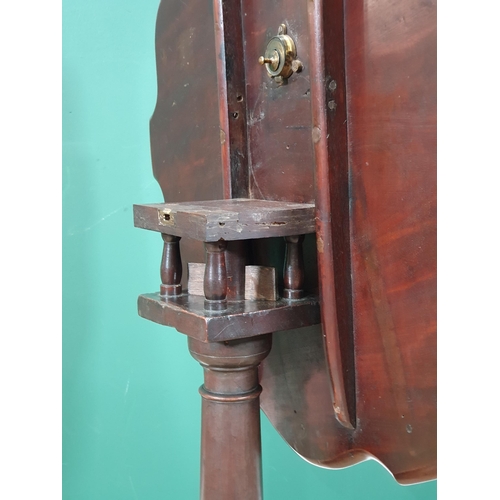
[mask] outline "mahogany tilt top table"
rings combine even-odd
[[[162,0],[157,17],[156,38],[158,98],[150,129],[153,170],[165,196],[162,203],[134,206],[134,223],[139,228],[160,232],[164,243],[158,292],[139,295],[139,314],[146,319],[177,329],[188,337],[189,351],[203,366],[201,497],[207,500],[262,499],[260,407],[289,446],[308,461],[326,468],[341,468],[372,457],[382,462],[401,484],[436,478],[436,1],[310,0],[181,2]]]

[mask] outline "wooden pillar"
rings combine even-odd
[[[225,257],[225,251],[228,243],[222,239],[216,242],[205,242],[206,256],[206,261],[204,281],[205,307],[208,310],[223,310],[227,308],[227,277]]]
[[[166,234],[162,234],[162,238],[164,242],[163,252],[160,269],[161,281],[160,292],[162,296],[174,296],[182,293],[181,276],[182,278],[182,265],[179,245],[180,237]]]
[[[262,390],[258,382],[258,365],[269,354],[271,347],[271,333],[254,338],[224,342],[206,343],[189,338],[189,348],[192,355],[204,367],[204,384],[200,389],[202,400],[201,475],[200,499],[205,500],[262,500],[262,474],[261,451],[260,412],[259,396]]]
[[[286,245],[286,250],[284,270],[284,289],[283,294],[285,299],[301,299],[304,295],[304,289],[303,291],[305,272],[304,267],[302,246],[304,239],[304,235],[299,235],[295,236],[289,236],[285,237]]]

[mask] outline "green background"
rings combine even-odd
[[[161,192],[152,175],[148,129],[156,98],[154,31],[158,0],[65,0],[63,4],[63,488],[65,500],[115,500],[197,499],[199,484],[199,456],[201,367],[188,355],[186,338],[175,331],[138,318],[135,299],[139,293],[157,291],[162,244],[157,234],[133,228],[132,203],[161,202]],[[378,462],[370,461],[339,471],[320,469],[305,462],[287,446],[263,415],[262,427],[264,488],[266,499],[353,499],[436,499],[436,481],[403,488]]]

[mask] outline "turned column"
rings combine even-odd
[[[298,235],[296,236],[289,236],[285,237],[286,247],[284,271],[284,287],[283,296],[287,299],[301,299],[304,295],[304,279],[305,275],[302,244],[304,240],[304,235]]]
[[[227,277],[225,257],[225,251],[228,243],[222,239],[216,242],[205,242],[206,257],[206,261],[204,281],[205,307],[208,310],[223,310],[227,308]]]
[[[259,398],[261,390],[258,380],[258,365],[269,354],[271,347],[271,333],[256,338],[222,342],[206,343],[189,338],[189,349],[192,355],[204,367],[204,383],[200,389],[202,401],[201,476],[200,499],[205,500],[258,500],[262,498],[262,474],[261,451],[260,410]]]
[[[160,293],[163,296],[174,296],[182,293],[182,287],[181,283],[182,273],[182,264],[179,245],[180,237],[167,234],[162,234],[162,238],[164,242],[160,271],[161,280]]]

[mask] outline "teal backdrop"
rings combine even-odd
[[[65,500],[189,500],[198,498],[199,476],[200,399],[197,391],[202,379],[202,368],[188,355],[186,338],[172,329],[161,327],[137,317],[136,298],[139,293],[157,291],[162,244],[157,234],[133,228],[132,204],[162,201],[161,192],[152,175],[149,145],[149,120],[155,106],[156,88],[154,45],[155,18],[159,0],[63,0],[63,494]],[[320,469],[305,462],[281,439],[263,415],[262,428],[264,489],[267,500],[345,500],[436,499],[436,481],[403,488],[378,462],[370,461],[339,471]]]

